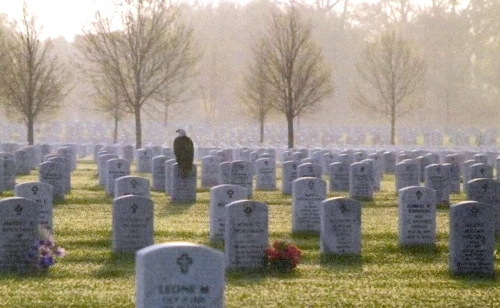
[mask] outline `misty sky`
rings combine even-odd
[[[115,0],[25,0],[28,6],[29,11],[35,13],[38,18],[37,24],[43,26],[43,30],[42,37],[45,38],[49,37],[54,38],[60,36],[65,37],[68,41],[72,41],[74,35],[80,33],[83,26],[93,19],[95,11],[98,10],[105,12],[111,12],[111,6]],[[0,12],[5,13],[11,18],[18,20],[22,14],[23,1],[19,0],[0,0]],[[232,2],[247,3],[249,0],[229,0]]]

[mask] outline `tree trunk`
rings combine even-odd
[[[168,124],[169,116],[169,107],[170,106],[166,105],[164,107],[164,113],[163,122],[164,128],[167,128]]]
[[[294,147],[294,132],[293,123],[294,117],[290,115],[287,115],[288,134],[288,148],[290,149]]]
[[[391,122],[390,126],[391,133],[390,131],[391,137],[390,135],[391,141],[391,145],[395,145],[395,128],[396,120],[395,113],[393,110],[393,113],[391,115]]]
[[[114,122],[113,139],[113,144],[117,144],[118,136],[118,122],[119,122],[117,118],[115,116]]]
[[[140,107],[136,107],[134,113],[135,118],[136,138],[136,149],[138,149],[142,148],[142,131],[141,116],[141,112]]]
[[[264,143],[264,120],[262,117],[260,120],[260,142],[261,144]]]
[[[29,117],[28,119],[27,128],[27,137],[28,145],[33,145],[34,143],[34,121],[33,117]]]

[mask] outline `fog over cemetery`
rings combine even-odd
[[[495,306],[500,304],[498,235],[500,222],[500,138],[498,127],[500,28],[500,1],[412,0],[281,2],[264,0],[241,4],[233,2],[173,2],[161,0],[128,0],[115,2],[113,15],[99,11],[71,41],[63,37],[46,38],[36,15],[25,2],[20,20],[0,13],[0,194],[0,307],[342,307],[351,306],[400,307]]]

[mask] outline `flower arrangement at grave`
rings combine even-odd
[[[272,271],[285,272],[289,272],[296,268],[300,261],[302,252],[296,245],[288,241],[284,240],[275,240],[266,250],[266,258],[268,269]]]
[[[36,241],[29,251],[28,256],[30,262],[35,268],[40,269],[48,269],[56,263],[56,259],[64,257],[65,253],[65,249],[57,245],[51,232],[47,229],[41,227],[39,231],[40,239]]]

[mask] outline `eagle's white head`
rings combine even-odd
[[[176,132],[177,134],[178,132],[179,136],[186,136],[186,133],[184,129],[177,129]]]

